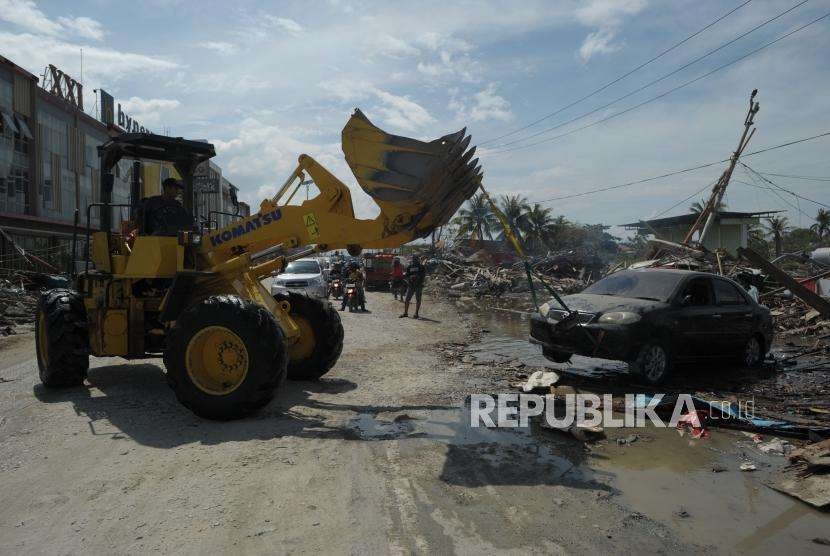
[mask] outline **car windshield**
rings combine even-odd
[[[598,281],[587,288],[582,293],[586,293],[619,297],[646,299],[665,302],[669,299],[683,275],[671,273],[647,271],[620,271]]]
[[[319,263],[315,261],[301,260],[289,262],[284,272],[285,274],[319,274],[320,270]]]

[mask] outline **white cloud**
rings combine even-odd
[[[99,21],[86,17],[60,17],[58,20],[61,25],[78,36],[99,41],[104,39],[106,32]]]
[[[39,10],[34,2],[30,0],[0,0],[0,19],[21,27],[28,31],[49,34],[55,34],[59,33],[61,29],[61,25],[47,18],[44,13]]]
[[[423,107],[405,96],[398,96],[377,88],[374,92],[376,96],[383,104],[375,109],[381,114],[381,118],[385,123],[404,130],[411,131],[435,122],[435,118]]]
[[[292,19],[288,18],[278,17],[270,14],[266,14],[262,16],[266,23],[292,34],[298,35],[304,32],[304,28],[299,23]]]
[[[198,47],[214,51],[220,54],[225,55],[230,55],[236,52],[238,48],[235,44],[219,41],[205,41],[197,44]]]
[[[588,35],[584,40],[579,50],[579,57],[582,62],[586,62],[591,59],[594,55],[601,54],[607,54],[612,53],[621,49],[622,45],[611,43],[616,35],[615,31],[609,28],[604,28]]]
[[[69,71],[78,64],[80,45],[66,42],[56,38],[34,35],[26,33],[18,34],[0,32],[0,51],[10,59],[18,61],[34,73],[39,73],[50,63]],[[171,61],[144,55],[116,50],[108,47],[92,47],[84,46],[85,77],[93,79],[106,78],[110,81],[140,71],[150,71],[169,70],[179,68],[179,64]]]
[[[643,10],[647,4],[647,0],[591,0],[578,8],[575,13],[575,17],[578,22],[586,26],[599,28],[597,30],[588,34],[584,40],[578,52],[579,59],[584,63],[596,55],[613,53],[622,49],[623,44],[611,42],[616,37],[618,28],[626,17],[634,15]]]
[[[29,32],[55,36],[64,32],[68,32],[80,37],[99,41],[103,39],[106,33],[100,22],[88,17],[59,17],[57,21],[50,20],[37,6],[33,0],[0,0],[0,19],[18,26]]]
[[[509,121],[512,117],[511,106],[507,100],[496,93],[498,87],[498,83],[489,83],[486,88],[475,94],[473,98],[475,103],[471,108],[469,116],[472,121],[484,121],[488,120]]]
[[[124,110],[144,125],[152,128],[170,123],[170,119],[165,116],[179,108],[181,104],[178,100],[172,99],[152,98],[146,99],[134,96],[120,102]]]
[[[374,100],[380,103],[370,105],[365,112],[371,117],[372,114],[380,114],[379,120],[392,127],[407,131],[417,130],[436,121],[426,108],[406,96],[396,95],[366,82],[343,80],[335,80],[318,84],[318,88],[326,91],[334,98],[343,102],[361,102]]]
[[[372,46],[375,51],[391,58],[400,58],[418,55],[420,51],[403,40],[388,34],[384,34],[373,40]]]
[[[592,0],[585,3],[576,10],[576,19],[581,23],[588,26],[595,26],[602,27],[619,24],[625,16],[635,15],[645,8],[647,4],[647,0]]]

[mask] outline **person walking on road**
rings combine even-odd
[[[422,264],[418,255],[413,255],[411,262],[406,269],[405,275],[407,280],[408,286],[405,300],[404,311],[400,318],[408,317],[409,305],[414,294],[416,301],[415,310],[413,318],[418,319],[422,298],[422,292],[425,280],[426,270]]]
[[[404,276],[404,270],[399,257],[394,257],[390,278],[391,276],[390,285],[395,299],[398,299],[399,293],[402,301],[404,297],[404,289],[406,284]]]

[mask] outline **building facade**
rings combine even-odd
[[[748,243],[749,231],[752,227],[758,226],[761,218],[773,215],[777,211],[749,212],[723,211],[717,214],[713,226],[704,239],[703,246],[710,251],[723,250],[735,257],[738,247],[747,247]],[[622,225],[628,230],[636,230],[646,234],[652,234],[659,239],[677,243],[682,243],[688,231],[698,218],[698,213],[689,213],[682,215],[632,223]]]
[[[71,266],[72,239],[76,229],[79,239],[75,246],[76,260],[84,260],[85,253],[84,233],[89,205],[100,201],[100,168],[97,148],[111,137],[125,131],[115,122],[122,120],[122,108],[118,105],[118,119],[114,121],[112,109],[102,110],[102,122],[83,111],[81,85],[67,76],[59,82],[42,80],[0,55],[0,233],[0,275],[12,271],[66,272]],[[237,188],[222,175],[221,168],[210,161],[195,179],[197,223],[202,224],[212,217],[219,226],[228,225],[239,212],[235,203]],[[129,205],[131,201],[131,185],[137,181],[141,199],[160,194],[162,181],[168,177],[180,177],[170,165],[144,161],[121,160],[114,169],[115,181],[111,203]],[[112,229],[117,232],[122,221],[129,218],[129,208],[112,207]],[[100,227],[99,207],[90,211],[90,225],[94,230]],[[20,256],[20,249],[33,256],[27,259]],[[61,89],[64,82],[78,90]],[[131,120],[131,130],[137,124]]]

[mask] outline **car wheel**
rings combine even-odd
[[[543,356],[547,359],[555,363],[565,363],[569,362],[572,356],[572,353],[545,348],[543,348]]]
[[[761,342],[757,336],[753,336],[746,342],[743,353],[742,362],[747,368],[756,368],[761,365],[764,356]]]
[[[668,375],[671,367],[671,360],[667,351],[661,344],[649,343],[642,347],[637,357],[634,361],[629,363],[631,370],[638,374],[650,384],[657,384],[664,381]]]

